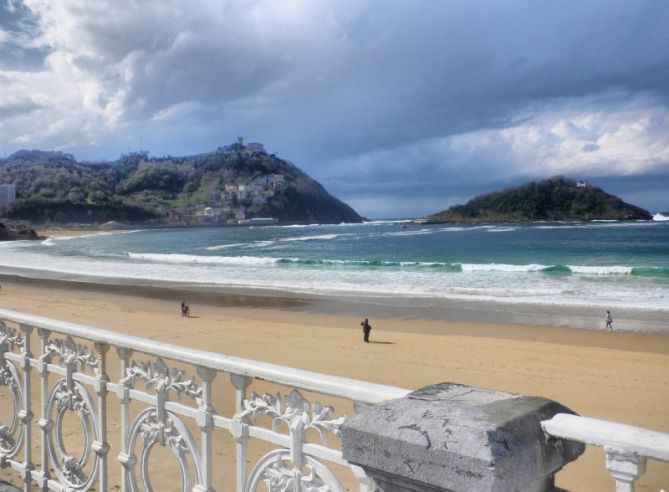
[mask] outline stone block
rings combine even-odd
[[[540,423],[558,413],[574,413],[562,405],[547,399],[484,389],[449,383],[442,383],[418,390],[402,398],[369,407],[348,421],[343,428],[343,455],[346,460],[361,467],[374,479],[384,492],[409,491],[447,491],[458,492],[495,491],[517,491],[528,492],[553,490],[553,476],[561,468],[584,452],[584,444],[558,439],[547,439]]]

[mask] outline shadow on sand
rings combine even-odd
[[[368,343],[379,344],[395,344],[395,342],[383,341],[371,341]]]

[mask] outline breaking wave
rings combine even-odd
[[[520,273],[530,273],[537,272],[552,275],[568,275],[572,274],[587,275],[627,275],[643,277],[669,277],[669,268],[655,267],[568,265],[523,264],[485,263],[480,264],[470,263],[418,262],[369,260],[352,260],[285,258],[245,256],[218,256],[175,254],[131,253],[126,254],[130,259],[155,263],[178,264],[199,264],[241,266],[307,266],[341,268],[428,269],[456,273],[497,272]]]
[[[198,255],[176,254],[133,253],[128,252],[128,258],[135,260],[140,260],[157,263],[180,264],[205,264],[228,265],[244,265],[248,266],[261,265],[269,265],[275,263],[277,259],[271,258],[247,256],[214,256]]]
[[[303,241],[324,240],[331,240],[336,238],[340,236],[340,234],[327,234],[323,235],[307,236],[303,236],[288,238],[283,238],[278,241],[285,242]]]

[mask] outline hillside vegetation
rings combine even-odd
[[[546,220],[551,221],[628,220],[652,220],[651,214],[642,208],[626,203],[617,197],[606,193],[600,188],[583,183],[578,183],[572,179],[559,176],[549,179],[531,183],[475,197],[463,205],[455,205],[444,211],[429,215],[420,221],[430,223],[475,222],[516,222]]]
[[[149,222],[185,225],[199,224],[236,223],[259,217],[268,217],[283,222],[316,222],[323,223],[358,222],[362,219],[352,208],[333,197],[319,184],[291,163],[261,151],[252,151],[238,143],[209,153],[185,157],[150,158],[147,153],[136,153],[124,156],[116,162],[88,163],[77,162],[71,155],[58,152],[20,151],[0,161],[0,183],[15,183],[17,200],[2,213],[10,219],[25,220],[36,223],[95,222],[115,221],[128,222]]]

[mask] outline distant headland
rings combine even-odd
[[[56,224],[101,224],[105,223],[180,226],[238,224],[362,222],[362,218],[349,206],[328,193],[322,186],[290,162],[267,153],[261,143],[247,143],[240,137],[237,142],[203,154],[180,157],[150,157],[147,151],[132,152],[113,162],[78,162],[72,155],[55,151],[21,150],[0,161],[0,215],[9,221],[31,225]]]
[[[583,181],[579,181],[561,176],[477,196],[465,204],[452,206],[448,209],[416,220],[421,223],[505,222],[556,221],[627,220],[652,220],[652,216],[648,211],[625,202],[621,199]]]

